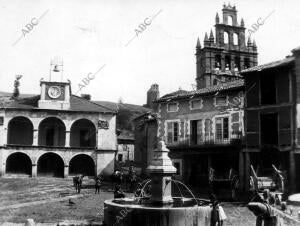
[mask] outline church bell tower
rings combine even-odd
[[[238,22],[236,6],[226,5],[224,3],[222,11],[222,22],[217,12],[215,19],[215,33],[211,29],[209,37],[207,33],[205,33],[203,48],[198,37],[196,47],[196,80],[198,89],[241,78],[240,71],[247,68],[252,67],[257,65],[257,47],[255,41],[249,38],[246,45],[245,28],[245,24],[243,19]]]

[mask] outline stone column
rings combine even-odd
[[[39,138],[38,133],[39,132],[38,129],[34,129],[33,132],[33,146],[38,146],[38,136]]]
[[[65,147],[70,147],[70,131],[66,131],[66,132],[65,136],[66,134],[65,139]]]
[[[250,155],[248,151],[246,149],[245,156],[245,174],[244,187],[246,191],[249,191],[250,175]]]
[[[245,185],[244,179],[245,181],[244,172],[244,161],[243,150],[240,150],[239,155],[239,172],[240,188],[242,190],[244,190],[244,183]]]
[[[4,175],[4,168],[3,165],[4,167],[3,156],[3,152],[0,152],[0,177]]]
[[[295,158],[294,153],[295,152],[291,151],[289,153],[289,160],[290,164],[288,180],[289,182],[289,192],[291,192],[291,193],[295,191],[295,184],[296,180],[295,175],[296,174],[295,167]]]
[[[37,164],[33,163],[35,164],[32,164],[32,172],[31,176],[33,177],[37,177]]]
[[[64,178],[67,178],[69,175],[69,165],[65,165],[64,168]]]

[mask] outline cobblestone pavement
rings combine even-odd
[[[9,225],[24,225],[27,219],[32,218],[41,225],[48,226],[55,225],[59,222],[63,225],[71,224],[76,225],[80,224],[85,225],[89,224],[100,225],[103,220],[103,204],[104,200],[113,198],[111,185],[107,184],[103,187],[99,195],[94,195],[93,180],[84,179],[82,191],[80,195],[76,194],[72,184],[72,178],[68,179],[48,178],[0,178],[0,224]],[[222,203],[227,217],[224,225],[238,226],[242,225],[255,226],[255,217],[245,206],[237,204],[227,203]],[[76,204],[69,205],[69,198]]]

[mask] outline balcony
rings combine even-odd
[[[242,145],[243,137],[241,132],[237,132],[239,133],[232,133],[227,135],[229,136],[225,137],[215,136],[215,134],[194,136],[192,135],[184,139],[180,138],[178,142],[168,143],[167,142],[167,146],[171,148],[174,147],[178,148],[181,147],[197,147],[218,146],[226,146],[235,145],[237,146]]]

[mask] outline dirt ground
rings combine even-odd
[[[113,198],[113,194],[111,189],[111,185],[108,184],[104,186],[99,195],[94,194],[93,184],[93,180],[84,179],[82,192],[79,197],[72,186],[72,179],[44,178],[35,179],[31,178],[0,178],[0,223],[7,222],[24,223],[29,217],[40,223],[55,223],[67,220],[85,221],[101,223],[103,220],[103,206],[104,200]],[[223,203],[223,207],[227,216],[227,219],[224,225],[230,225],[235,226],[246,225],[248,226],[255,225],[255,217],[245,206],[227,203]],[[71,195],[71,201],[76,204],[71,205],[68,203]]]

